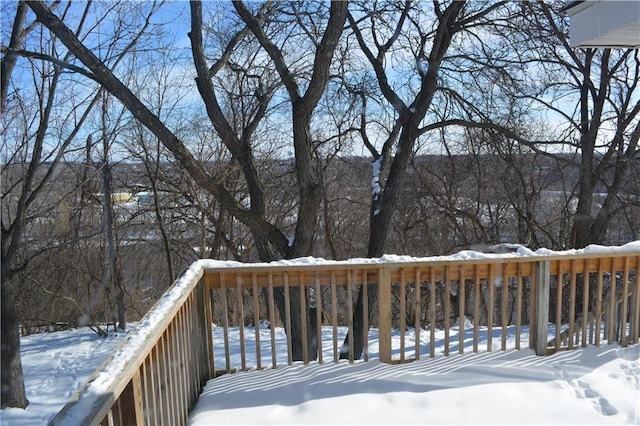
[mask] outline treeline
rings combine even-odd
[[[500,250],[500,244],[522,244],[531,248],[567,246],[569,220],[575,209],[575,192],[566,189],[576,187],[580,168],[572,156],[558,155],[563,164],[535,154],[522,154],[508,161],[495,153],[475,156],[469,154],[416,156],[407,175],[405,187],[401,192],[393,228],[388,241],[389,252],[418,256],[445,255],[464,249],[484,251]],[[112,198],[121,267],[127,290],[127,308],[132,319],[139,319],[173,281],[171,271],[182,271],[198,257],[251,262],[260,260],[247,228],[215,206],[215,199],[199,202],[198,192],[172,163],[166,162],[158,164],[160,178],[153,184],[142,163],[120,162],[112,165],[113,189]],[[103,275],[107,244],[102,227],[104,206],[99,176],[80,179],[86,166],[78,163],[63,163],[47,190],[47,200],[25,230],[24,251],[32,250],[34,255],[18,278],[22,293],[18,301],[23,333],[37,332],[52,327],[75,326],[79,323],[93,325],[99,331],[100,324],[117,321],[117,317],[111,289]],[[370,161],[361,157],[333,157],[325,166],[326,187],[322,189],[325,205],[310,256],[343,259],[366,256]],[[270,216],[281,218],[282,227],[295,225],[292,200],[295,189],[293,160],[264,159],[260,165],[270,183],[265,192]],[[620,244],[638,238],[639,210],[631,208],[621,212],[618,220],[612,221],[607,240],[611,244]],[[620,195],[632,205],[636,200],[637,182],[629,181]],[[248,197],[248,190],[239,187],[236,194],[241,199]],[[606,197],[605,187],[596,197]],[[220,162],[211,168],[224,168]]]

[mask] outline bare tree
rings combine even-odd
[[[566,77],[564,84],[552,84],[551,78],[545,88],[546,95],[551,98],[562,96],[572,106],[563,108],[559,102],[545,102],[547,107],[566,119],[565,139],[579,152],[579,179],[577,191],[578,200],[569,245],[573,247],[583,247],[589,244],[606,242],[608,227],[616,214],[634,201],[625,188],[634,164],[638,164],[638,145],[640,138],[640,102],[638,98],[640,78],[640,60],[636,50],[596,49],[572,49],[569,45],[567,18],[562,16],[555,5],[540,3],[527,8],[536,19],[532,24],[532,28],[545,35],[549,44],[538,59],[552,71],[562,72]],[[594,198],[595,192],[606,192],[606,196],[599,207]],[[547,100],[538,98],[539,103]]]
[[[117,228],[113,204],[114,198],[112,168],[110,157],[112,143],[116,134],[109,126],[108,111],[110,107],[108,98],[103,95],[101,113],[101,129],[102,157],[99,165],[102,179],[102,189],[103,229],[107,245],[105,266],[103,276],[103,286],[105,290],[110,288],[112,282],[115,293],[118,327],[122,330],[126,330],[125,287],[118,251]],[[119,119],[116,119],[116,128],[118,123]]]
[[[313,40],[317,45],[312,67],[307,82],[306,92],[302,93],[300,85],[285,58],[284,52],[277,44],[278,40],[270,38],[265,31],[260,11],[257,17],[249,11],[242,2],[234,2],[234,7],[243,21],[261,46],[268,53],[291,102],[292,136],[295,158],[295,168],[298,187],[298,206],[296,226],[290,253],[277,253],[278,256],[297,257],[311,254],[320,209],[322,177],[311,134],[311,122],[314,111],[323,93],[328,80],[333,54],[340,38],[346,17],[347,2],[332,2],[325,31],[320,40]],[[198,72],[198,86],[212,122],[228,148],[239,161],[249,189],[252,210],[261,216],[265,214],[263,187],[254,164],[251,145],[253,132],[264,114],[273,91],[258,82],[255,95],[259,103],[254,117],[238,136],[224,116],[217,102],[209,76],[212,71],[216,72],[226,63],[219,61],[210,69],[204,63],[200,38],[201,13],[197,2],[192,4],[192,30],[191,35],[194,58]],[[292,325],[293,358],[297,360],[303,359],[302,345],[307,343],[301,341],[302,330],[299,318],[294,318]],[[268,251],[261,237],[254,234],[261,260],[274,260],[274,253]],[[279,309],[284,319],[285,305],[284,293],[278,290],[275,295]],[[292,305],[299,305],[301,296],[295,290],[291,296]],[[315,358],[315,344],[308,341],[309,356]],[[294,14],[302,14],[304,8],[296,9],[299,5],[291,5]],[[312,320],[314,315],[307,315]]]
[[[26,256],[21,250],[26,228],[33,218],[32,213],[61,160],[95,104],[96,99],[76,106],[78,118],[70,133],[62,137],[62,142],[52,149],[47,144],[46,138],[56,107],[58,87],[64,85],[61,81],[63,69],[54,63],[38,62],[32,70],[35,82],[41,86],[35,89],[34,93],[38,98],[34,117],[30,116],[32,106],[28,98],[30,94],[15,91],[9,96],[10,89],[19,49],[27,34],[34,29],[34,23],[26,24],[26,12],[24,4],[18,3],[11,40],[2,59],[2,102],[3,138],[7,143],[3,152],[2,231],[2,273],[2,406],[25,407],[28,403],[25,396],[22,375],[18,326],[18,314],[15,309],[16,285],[14,279],[17,273],[25,268],[33,253]],[[55,62],[55,48],[50,44],[41,46],[43,52],[51,53],[50,58]],[[8,134],[11,128],[18,131],[13,134]],[[38,66],[44,67],[42,74]],[[43,79],[38,82],[39,74]]]
[[[71,63],[71,52],[60,51],[57,37],[35,37],[34,51],[25,49],[27,37],[41,28],[28,14],[24,2],[18,2],[11,40],[2,50],[2,107],[3,133],[2,186],[2,290],[2,406],[24,407],[29,402],[25,399],[20,358],[19,318],[15,308],[19,282],[18,276],[35,256],[45,252],[53,242],[28,247],[24,244],[29,225],[38,218],[46,217],[44,198],[53,196],[49,190],[51,182],[99,99],[98,89],[92,80],[85,86],[79,86],[65,77],[67,70],[83,71]],[[92,7],[89,2],[80,11],[80,16],[76,23],[76,30],[70,33],[77,37],[83,33],[88,14]],[[139,39],[133,36],[119,53],[129,52]],[[108,66],[115,67],[123,56],[115,53]],[[60,9],[63,16],[70,14],[70,4]],[[29,59],[21,66],[18,60],[21,56]],[[71,102],[59,102],[62,95]],[[27,73],[16,73],[16,66]]]
[[[372,193],[369,226],[368,257],[378,257],[383,255],[400,193],[409,164],[415,152],[416,141],[427,132],[444,124],[438,122],[424,124],[434,116],[429,114],[436,93],[442,90],[439,86],[440,71],[455,38],[469,28],[486,22],[491,13],[501,7],[503,3],[496,3],[487,7],[470,5],[465,2],[452,2],[446,5],[434,1],[430,16],[423,9],[424,4],[408,1],[400,3],[392,2],[371,5],[363,4],[359,14],[351,13],[349,17],[350,27],[376,77],[381,95],[395,115],[391,128],[383,142],[382,148],[378,150],[364,126],[360,129],[363,142],[373,157]],[[357,356],[362,352],[363,320],[363,295],[361,287],[354,313],[354,332],[355,352]],[[398,83],[393,73],[386,64],[395,59],[409,76],[409,84]],[[372,308],[377,295],[374,287],[368,291],[368,304]],[[404,56],[394,57],[400,50]],[[341,357],[349,356],[344,349]]]
[[[469,120],[466,124],[499,133],[530,150],[557,162],[560,168],[575,167],[579,172],[576,182],[567,181],[566,198],[577,200],[574,210],[570,201],[566,203],[567,214],[572,217],[571,232],[553,242],[559,247],[583,247],[589,244],[609,242],[607,233],[613,221],[637,216],[638,204],[632,195],[640,133],[640,104],[637,100],[640,64],[636,50],[607,49],[574,49],[570,47],[568,34],[569,20],[561,11],[562,2],[548,3],[536,2],[509,5],[512,19],[505,25],[490,28],[487,37],[491,42],[491,50],[480,48],[467,58],[478,64],[478,71],[461,79],[461,84],[473,89],[470,94],[450,93],[468,112]],[[481,96],[488,86],[497,96]],[[546,135],[530,131],[536,126],[544,129]],[[633,235],[634,224],[627,222],[628,235]],[[527,117],[528,123],[521,118]]]

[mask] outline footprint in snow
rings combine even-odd
[[[629,382],[635,390],[640,391],[640,362],[621,362],[620,367],[625,376],[625,381]]]
[[[610,404],[608,400],[592,388],[588,383],[578,380],[571,380],[569,383],[574,390],[577,397],[581,399],[589,399],[596,410],[605,416],[610,416],[618,414],[617,409]]]
[[[618,414],[617,409],[611,405],[609,401],[595,390],[586,382],[576,379],[572,379],[570,374],[566,370],[559,366],[553,364],[554,376],[561,380],[562,384],[567,387],[574,396],[579,399],[589,399],[595,410],[605,416],[610,416]],[[629,374],[626,370],[625,373]]]

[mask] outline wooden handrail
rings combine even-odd
[[[448,333],[455,319],[462,323],[467,315],[473,317],[473,351],[479,351],[478,330],[486,326],[488,334],[487,350],[506,349],[507,325],[515,325],[518,349],[522,327],[529,326],[529,347],[541,354],[564,348],[607,342],[638,343],[640,336],[640,286],[638,280],[640,253],[638,242],[613,250],[589,249],[560,254],[548,252],[506,254],[483,254],[463,252],[455,256],[420,259],[392,256],[376,259],[360,259],[341,262],[303,259],[262,264],[247,264],[206,260],[196,262],[157,303],[110,358],[90,379],[50,423],[56,425],[70,424],[135,425],[184,424],[206,381],[221,373],[244,369],[266,367],[261,348],[267,347],[272,368],[279,364],[274,331],[277,324],[287,331],[287,348],[282,355],[287,362],[292,363],[292,327],[299,327],[304,341],[313,336],[322,341],[323,324],[332,325],[333,348],[321,348],[317,362],[323,362],[322,349],[333,350],[332,362],[339,362],[338,352],[342,345],[337,336],[337,325],[345,326],[353,337],[354,286],[365,284],[364,290],[377,291],[377,305],[365,306],[363,323],[378,330],[380,360],[386,362],[406,362],[421,357],[420,343],[407,353],[406,327],[416,326],[416,341],[420,342],[420,329],[429,328],[429,356],[434,357],[435,329],[444,330],[444,353],[449,354],[451,345],[458,344],[458,352],[463,354],[463,335],[459,332],[456,340]],[[241,357],[238,365],[232,365],[230,329],[238,325]],[[212,325],[214,320],[222,330],[222,348],[213,348]],[[262,320],[270,322],[269,343],[261,340],[259,329]],[[391,343],[392,328],[400,335],[400,353],[394,356]],[[255,342],[248,342],[243,330],[246,323],[255,326]],[[284,297],[285,312],[277,316],[275,297]],[[493,328],[500,329],[500,345],[494,348],[491,338]],[[246,355],[252,346],[257,365],[250,364]],[[312,361],[305,345],[301,354],[303,363]],[[351,361],[354,357],[351,339],[347,344]],[[317,325],[313,328],[307,328],[307,319]],[[302,320],[299,325],[292,321],[298,315]],[[301,304],[293,306],[294,295]],[[365,348],[365,361],[371,356]]]

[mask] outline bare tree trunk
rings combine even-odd
[[[19,321],[15,308],[15,288],[11,280],[15,273],[12,268],[18,252],[18,246],[23,237],[23,231],[27,221],[26,216],[30,203],[33,198],[35,176],[41,160],[45,136],[53,104],[54,96],[59,76],[56,71],[51,83],[49,97],[43,110],[33,148],[31,159],[25,175],[14,221],[7,228],[3,217],[0,249],[1,253],[1,321],[0,325],[1,331],[1,407],[25,408],[28,404],[25,392],[20,350]],[[6,105],[10,77],[17,59],[11,52],[2,58],[1,69],[0,112],[4,113]],[[15,18],[10,47],[17,48],[26,34],[22,28],[25,19],[26,11],[25,5],[20,1]]]
[[[588,135],[583,135],[581,144],[582,150],[580,169],[578,203],[574,217],[571,236],[571,246],[575,248],[582,248],[594,242],[592,231],[593,219],[591,215],[591,211],[593,207],[593,192],[594,186],[593,165],[593,153],[595,141],[589,139]]]
[[[168,276],[169,286],[176,279],[171,252],[170,239],[165,226],[164,220],[162,216],[162,208],[160,205],[160,199],[158,186],[158,182],[161,165],[161,144],[157,140],[156,147],[155,158],[151,158],[152,155],[143,143],[141,143],[144,151],[144,156],[143,163],[150,181],[153,199],[154,211],[159,231],[161,235],[168,271]]]
[[[26,397],[23,377],[23,373],[20,354],[20,347],[19,324],[15,308],[15,300],[13,284],[7,281],[5,275],[3,270],[2,278],[1,303],[1,338],[0,342],[1,348],[1,360],[2,365],[1,374],[1,408],[9,407],[24,408],[30,403]]]
[[[16,14],[13,25],[11,37],[8,48],[10,49],[0,62],[0,113],[4,112],[7,100],[10,80],[10,77],[17,61],[18,55],[10,50],[17,49],[21,46],[22,42],[32,27],[25,29],[23,27],[26,18],[27,6],[25,2],[19,1],[17,7]]]
[[[159,230],[161,234],[168,272],[169,285],[176,279],[171,252],[170,239],[167,233],[162,216],[156,178],[158,177],[156,176],[151,179],[151,189],[153,193],[154,205],[154,210]],[[159,167],[159,158],[156,167]]]
[[[437,88],[438,71],[454,35],[459,29],[455,24],[465,4],[463,1],[453,3],[443,11],[438,10],[439,22],[433,41],[433,45],[428,57],[428,65],[426,70],[418,69],[421,79],[421,86],[412,103],[407,106],[389,84],[386,78],[384,63],[384,55],[395,41],[410,10],[410,2],[406,3],[395,33],[385,45],[378,44],[378,51],[375,55],[366,44],[354,18],[350,14],[349,22],[357,37],[359,44],[375,70],[380,88],[386,99],[396,109],[397,119],[393,131],[385,143],[381,154],[371,152],[381,164],[377,171],[374,167],[374,179],[379,187],[373,190],[370,214],[370,226],[368,252],[368,257],[379,257],[383,255],[391,223],[405,175],[413,154],[415,142],[419,134],[419,126],[430,106]],[[359,359],[364,348],[364,306],[363,287],[359,291],[353,317],[354,357]],[[377,286],[362,283],[368,286],[367,292],[369,320],[370,325],[377,297]],[[381,183],[381,172],[396,139],[395,155],[391,163],[386,183]],[[347,343],[350,336],[346,336],[340,358],[345,359],[349,357]]]
[[[316,49],[313,65],[313,73],[304,95],[284,59],[283,53],[263,30],[261,21],[249,11],[240,0],[234,6],[239,15],[272,61],[288,94],[292,109],[293,139],[299,200],[295,237],[290,251],[277,253],[286,257],[308,256],[312,251],[322,198],[321,186],[322,182],[321,169],[313,147],[310,127],[313,113],[325,89],[329,76],[329,68],[346,20],[347,2],[332,2],[327,27]],[[240,162],[251,195],[251,212],[264,217],[264,196],[258,174],[255,170],[250,142],[252,125],[239,137],[232,129],[219,107],[211,80],[211,70],[217,70],[224,62],[219,60],[211,69],[206,66],[203,53],[201,31],[201,4],[194,1],[191,5],[192,17],[192,49],[198,75],[197,83],[211,120],[228,148]],[[290,294],[292,321],[291,339],[294,360],[302,359],[302,347],[307,344],[309,358],[316,358],[317,343],[311,335],[307,342],[302,341],[299,304],[303,298],[300,289],[292,288]],[[266,239],[252,229],[260,257],[264,261],[274,260],[274,253],[267,243]],[[274,293],[281,316],[284,320],[285,302],[283,290],[278,288]],[[261,95],[260,115],[255,115],[254,123],[264,115],[269,98]],[[307,327],[313,329],[316,316],[312,306],[308,306]]]
[[[109,160],[109,142],[106,119],[108,104],[106,94],[103,100],[102,116],[103,120],[102,138],[103,146],[102,176],[103,190],[103,227],[107,244],[107,259],[106,264],[107,272],[106,277],[111,278],[104,281],[107,287],[110,280],[114,284],[117,313],[118,327],[122,330],[126,330],[125,294],[124,281],[119,262],[117,243],[117,232],[115,220],[114,221],[112,179],[111,168]]]
[[[106,264],[107,272],[106,276],[110,279],[105,281],[105,285],[109,285],[109,281],[114,283],[117,312],[118,327],[123,330],[126,330],[125,300],[125,292],[122,273],[119,263],[114,216],[113,212],[111,180],[112,180],[109,162],[104,162],[102,168],[103,190],[104,194],[103,199],[104,204],[103,211],[105,236],[107,243],[107,260]]]

